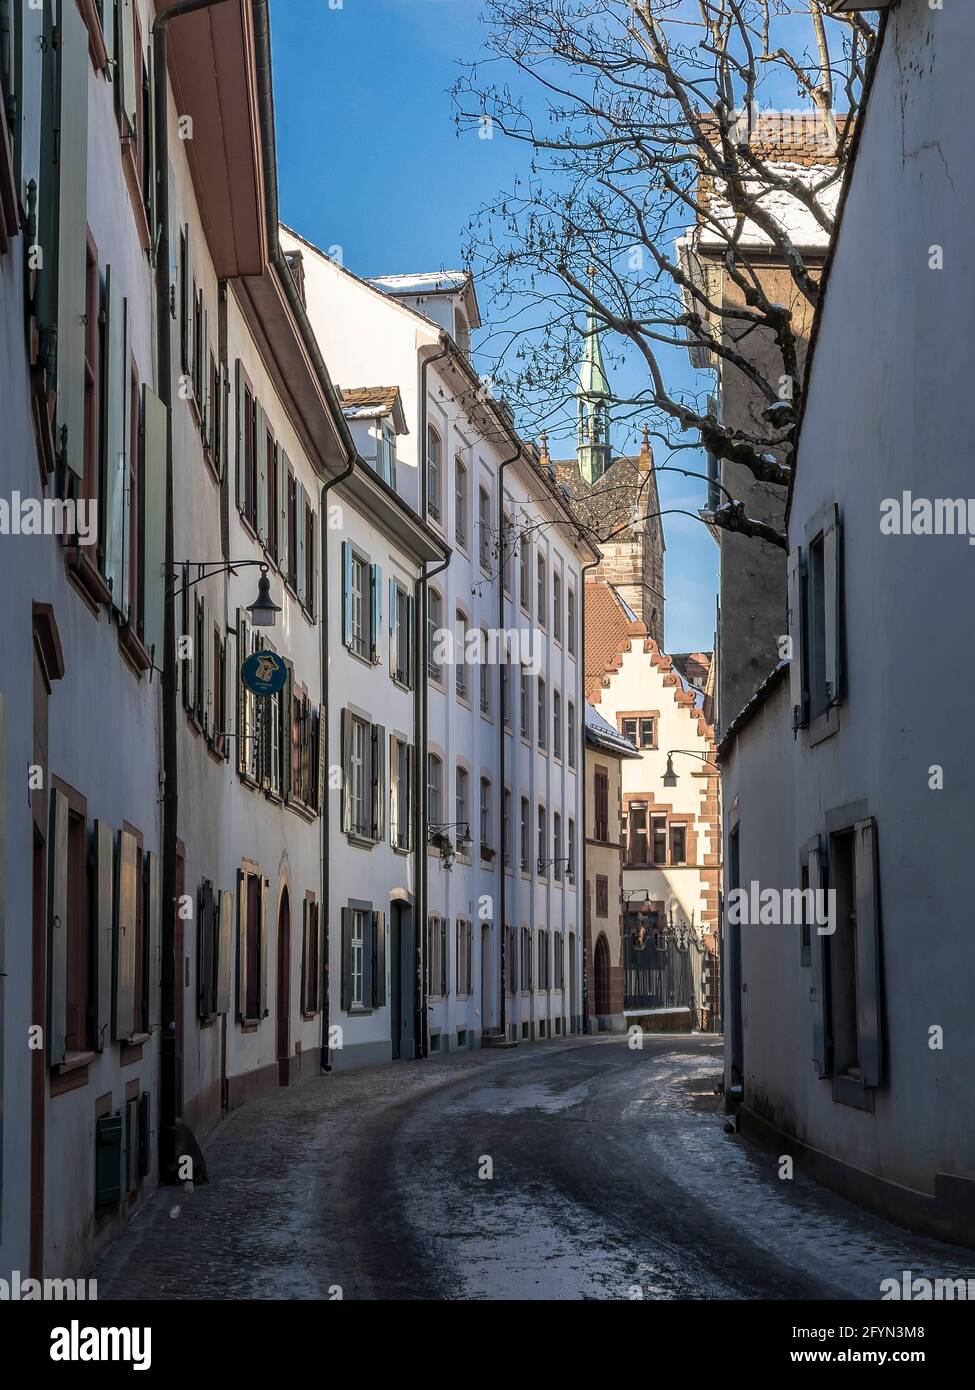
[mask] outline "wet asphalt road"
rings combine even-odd
[[[647,1039],[641,1052],[617,1035],[455,1055],[320,1078],[234,1112],[204,1146],[212,1182],[189,1193],[166,1187],[151,1200],[94,1271],[103,1298],[618,1299],[878,1299],[881,1280],[909,1268],[916,1275],[975,1278],[975,1254],[916,1237],[858,1209],[803,1178],[779,1179],[777,1157],[724,1132],[724,1115],[715,1088],[721,1069],[721,1042],[708,1037]]]

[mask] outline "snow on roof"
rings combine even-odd
[[[585,705],[585,726],[587,734],[595,741],[624,754],[628,753],[638,755],[638,751],[633,743],[622,735],[587,701]]]
[[[424,294],[455,291],[463,288],[469,281],[469,274],[465,271],[450,271],[445,270],[437,272],[390,275],[371,278],[370,283],[390,293]]]
[[[797,247],[826,251],[830,236],[805,205],[790,192],[765,186],[767,182],[759,173],[751,177],[745,174],[743,180],[761,207],[783,228]],[[835,215],[842,182],[838,176],[835,162],[810,165],[769,159],[766,167],[782,180],[795,180],[809,189],[831,179],[816,195],[816,201],[830,218]],[[733,235],[736,223],[736,216],[727,199],[712,187],[707,202],[708,219],[698,226],[697,246],[711,248],[723,244],[722,232]],[[757,247],[771,247],[771,237],[747,218],[738,245]]]

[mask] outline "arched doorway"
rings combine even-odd
[[[279,1084],[285,1086],[290,1085],[291,1044],[290,1040],[291,964],[290,929],[290,904],[288,891],[286,887],[282,892],[279,906],[277,941],[277,1054],[279,1069]]]
[[[611,1013],[610,990],[610,954],[607,940],[605,934],[600,934],[596,943],[594,957],[594,979],[595,1013],[601,1019],[605,1019]]]

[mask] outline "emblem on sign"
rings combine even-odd
[[[287,666],[283,659],[275,653],[268,651],[258,651],[246,658],[241,667],[241,678],[246,688],[255,694],[261,696],[269,696],[279,693],[285,686],[287,679]]]

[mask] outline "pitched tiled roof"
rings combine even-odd
[[[675,667],[690,684],[698,686],[703,690],[706,684],[711,663],[711,653],[695,652],[691,653],[671,653],[671,659]]]
[[[654,471],[641,471],[639,457],[621,456],[615,459],[603,475],[592,486],[581,477],[576,459],[551,460],[558,480],[569,492],[574,512],[585,529],[597,543],[609,540],[624,543],[634,538],[629,530],[635,511],[641,518],[660,512]]]
[[[390,387],[379,386],[347,389],[340,389],[339,394],[342,405],[346,410],[367,409],[374,409],[379,413],[390,413],[395,406],[399,393],[399,388],[395,386]]]
[[[587,700],[597,699],[603,678],[610,672],[618,669],[631,640],[641,640],[647,636],[647,629],[641,622],[632,620],[612,586],[603,580],[588,580],[585,587],[585,679]]]

